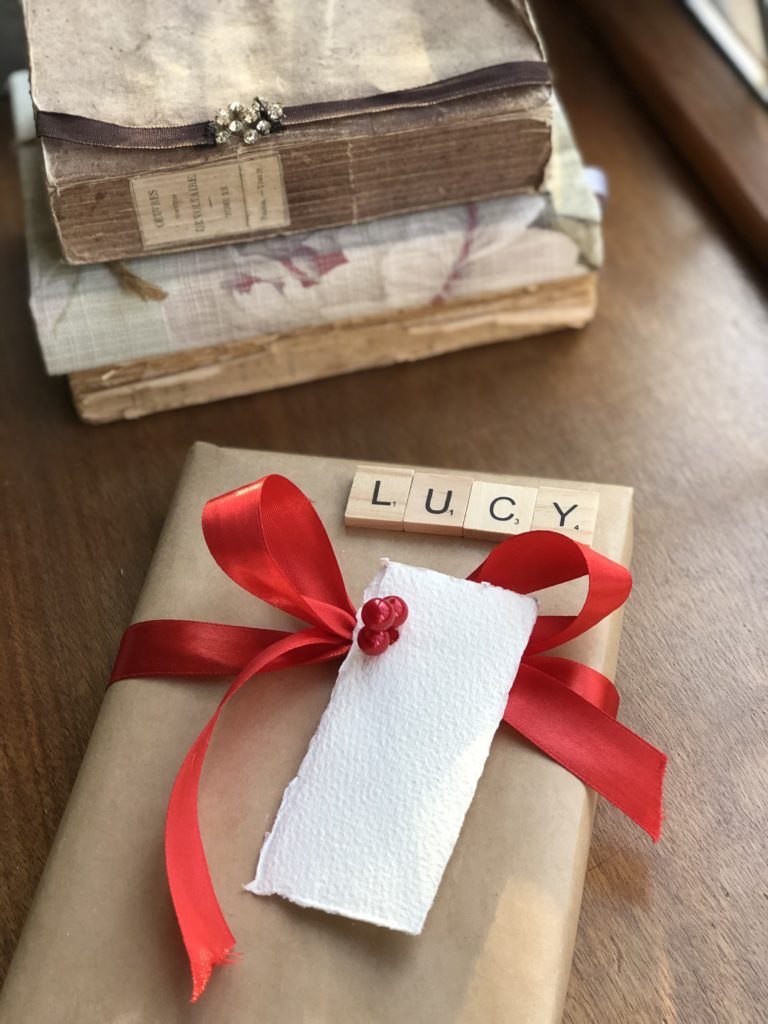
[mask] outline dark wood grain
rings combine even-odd
[[[531,339],[104,427],[83,426],[72,412],[65,381],[45,379],[25,305],[24,245],[15,167],[5,109],[0,154],[0,297],[3,311],[0,380],[0,480],[2,484],[0,604],[4,622],[0,653],[0,912],[5,966],[12,951],[94,721],[120,633],[131,614],[187,448],[194,440],[358,458],[634,484],[636,488],[635,592],[628,610],[620,668],[624,720],[670,752],[665,837],[656,848],[606,804],[599,807],[566,1016],[567,1024],[724,1024],[764,1021],[768,1004],[767,763],[766,667],[762,631],[766,602],[766,407],[768,312],[757,280],[723,221],[569,12],[555,1],[538,4],[564,98],[587,160],[605,166],[613,185],[606,226],[607,260],[597,321],[583,332]]]

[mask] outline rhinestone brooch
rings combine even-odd
[[[248,145],[256,143],[260,137],[265,136],[283,127],[284,119],[284,110],[279,104],[255,97],[250,105],[235,101],[217,111],[212,121],[212,125],[216,144],[225,144],[231,141],[244,143]]]

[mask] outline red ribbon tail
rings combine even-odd
[[[212,733],[224,708],[237,691],[255,674],[291,664],[306,665],[339,657],[348,651],[349,642],[320,628],[287,635],[259,654],[242,669],[230,686],[210,719],[189,750],[175,781],[168,807],[165,836],[166,869],[174,907],[190,964],[193,982],[192,1002],[196,1001],[204,991],[215,965],[233,962],[235,939],[227,925],[214,890],[199,828],[198,801],[201,772]]]
[[[204,992],[215,966],[221,966],[237,962],[240,958],[240,954],[233,952],[234,938],[232,938],[232,943],[215,951],[200,951],[200,956],[196,962],[190,961],[193,979],[193,992],[190,1002],[195,1003]]]
[[[215,965],[231,962],[235,939],[227,925],[215,894],[206,859],[199,827],[197,808],[200,773],[212,732],[221,711],[233,692],[232,688],[190,749],[176,778],[169,803],[166,824],[166,862],[171,895],[189,960],[193,983],[192,1002],[197,1001],[207,984]]]
[[[548,673],[523,662],[510,694],[504,720],[550,757],[620,809],[657,841],[661,836],[663,780],[667,761],[666,755],[651,745]]]

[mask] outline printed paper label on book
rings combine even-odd
[[[276,154],[178,171],[139,175],[131,179],[132,196],[145,249],[151,249],[182,242],[205,242],[240,234],[251,234],[287,226],[290,222],[280,160]]]

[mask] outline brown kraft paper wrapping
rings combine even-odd
[[[422,936],[409,936],[244,892],[285,787],[295,774],[330,694],[336,667],[322,666],[266,674],[251,681],[230,705],[216,730],[203,774],[200,801],[201,827],[214,885],[242,958],[237,965],[218,968],[199,1003],[190,1005],[191,979],[164,876],[163,829],[168,795],[184,755],[221,696],[224,684],[146,680],[122,681],[109,689],[0,1000],[0,1024],[323,1024],[375,1022],[379,1024],[552,1024],[562,1017],[596,798],[583,784],[502,724]],[[464,577],[483,559],[491,543],[436,535],[344,529],[343,513],[356,464],[344,461],[233,450],[199,444],[190,455],[137,608],[135,619],[174,617],[291,629],[291,619],[242,591],[216,566],[204,543],[199,520],[206,499],[275,471],[289,477],[311,498],[331,536],[352,601],[357,602],[383,556]],[[601,495],[594,548],[627,565],[631,546],[631,492],[629,488],[588,484]],[[621,628],[621,611],[561,650],[613,678]],[[540,480],[482,474],[482,479],[537,485]],[[542,610],[562,611],[563,593]]]

